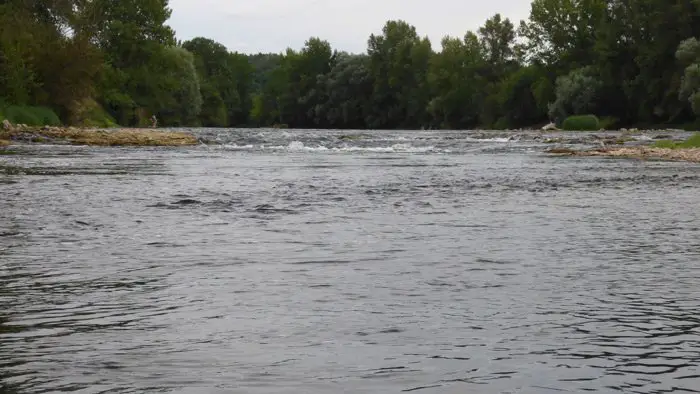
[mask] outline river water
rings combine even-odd
[[[458,132],[197,131],[204,143],[192,148],[97,148],[58,146],[22,146],[0,157],[0,385],[2,393],[78,392],[83,393],[533,393],[589,392],[612,393],[700,392],[700,165],[598,158],[553,157],[542,154],[547,145],[536,139],[475,138]]]

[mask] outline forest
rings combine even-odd
[[[61,124],[91,127],[148,126],[154,114],[160,126],[334,128],[341,129],[508,129],[539,127],[552,121],[559,124],[572,115],[597,115],[603,127],[697,127],[700,107],[700,0],[533,0],[528,20],[513,21],[496,14],[462,37],[444,37],[440,43],[432,43],[405,20],[390,20],[367,39],[366,53],[348,53],[336,50],[320,37],[310,37],[302,48],[288,48],[284,53],[246,54],[231,51],[223,45],[203,36],[182,42],[167,23],[171,13],[167,0],[0,0],[0,118],[27,124]]]

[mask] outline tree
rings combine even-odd
[[[681,65],[685,67],[684,75],[682,79],[681,87],[679,93],[679,99],[689,103],[695,115],[700,115],[700,43],[695,37],[682,41],[677,50],[676,56]]]
[[[164,23],[171,17],[171,11],[168,6],[168,0],[93,0],[85,3],[87,7],[83,12],[89,16],[90,22],[86,22],[82,25],[93,32],[95,41],[106,54],[111,65],[117,68],[129,68],[143,64],[153,52],[158,50],[158,46],[172,46],[176,45],[174,31]]]
[[[588,65],[592,62],[591,54],[596,42],[596,32],[606,13],[606,0],[532,0],[530,16],[528,22],[521,22],[520,29],[520,35],[528,40],[525,46],[528,60],[568,70]]]
[[[194,63],[194,56],[184,48],[172,46],[162,48],[154,53],[149,62],[140,68],[132,70],[127,87],[137,105],[136,110],[137,122],[142,125],[148,124],[148,119],[152,113],[157,115],[163,125],[179,126],[197,123],[197,118],[201,110],[202,102],[199,83]]]
[[[447,129],[470,128],[478,124],[486,79],[479,72],[485,68],[486,62],[486,51],[472,32],[466,34],[463,40],[446,36],[442,41],[442,51],[434,55],[431,60],[428,80],[433,98],[428,106],[428,111],[434,120],[434,126]]]
[[[202,125],[224,127],[241,125],[247,123],[251,107],[250,92],[252,68],[249,63],[247,57],[237,54],[231,53],[221,44],[209,39],[199,37],[184,43],[183,47],[194,54],[196,67],[200,80],[204,105],[202,113]]]
[[[558,77],[556,83],[556,101],[551,104],[549,110],[549,116],[558,122],[563,121],[567,116],[594,113],[596,109],[596,101],[598,92],[601,86],[600,82],[596,77],[594,70],[590,66],[572,71],[568,75]]]
[[[498,101],[498,105],[502,110],[501,125],[510,128],[515,128],[528,127],[543,121],[547,116],[547,111],[540,103],[541,98],[540,95],[549,93],[542,90],[547,88],[544,85],[548,80],[542,68],[538,66],[529,66],[522,68],[508,76],[499,86]]]
[[[365,55],[352,55],[346,53],[338,55],[336,64],[328,74],[320,75],[318,83],[323,98],[314,109],[315,123],[321,125],[334,128],[363,128],[367,127],[366,119],[368,118],[371,109],[369,105],[373,88],[373,82],[370,70],[370,59]]]
[[[90,98],[94,93],[94,81],[101,67],[102,57],[98,49],[94,47],[86,36],[79,32],[69,35],[65,32],[76,19],[69,2],[51,1],[20,1],[16,0],[0,3],[0,99],[16,105],[45,105],[54,107],[67,121],[72,118],[80,103]]]
[[[260,95],[255,99],[254,114],[257,122],[286,124],[292,127],[316,127],[322,118],[317,115],[316,107],[320,104],[322,87],[319,83],[319,77],[329,73],[335,64],[336,55],[327,41],[312,37],[306,41],[305,46],[298,52],[290,48],[281,59],[279,66],[273,69],[266,78],[266,82]]]
[[[507,63],[514,60],[515,51],[514,46],[516,34],[513,23],[507,18],[503,20],[500,14],[496,14],[488,20],[478,31],[481,45],[483,46],[486,56],[486,60],[493,66],[503,67]]]
[[[379,36],[371,35],[368,41],[368,54],[370,58],[370,70],[375,83],[372,101],[375,110],[370,116],[370,126],[377,128],[419,128],[428,122],[426,108],[429,101],[429,92],[427,82],[427,74],[432,51],[430,41],[426,38],[420,38],[414,27],[401,20],[387,22],[383,29],[383,34]]]

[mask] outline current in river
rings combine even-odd
[[[647,393],[700,392],[700,165],[687,163],[580,157],[553,157],[544,153],[548,145],[542,138],[489,138],[468,132],[382,131],[197,130],[201,145],[187,148],[106,148],[34,145],[16,146],[0,158],[0,391],[4,394],[64,392],[89,393],[518,393]]]

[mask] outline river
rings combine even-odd
[[[106,148],[34,145],[13,147],[14,154],[0,156],[0,393],[76,392],[81,393],[499,393],[541,394],[566,392],[633,393],[700,392],[700,164],[544,155],[547,144],[539,139],[480,138],[464,132],[369,132],[254,130],[195,130],[204,143],[190,148]]]

